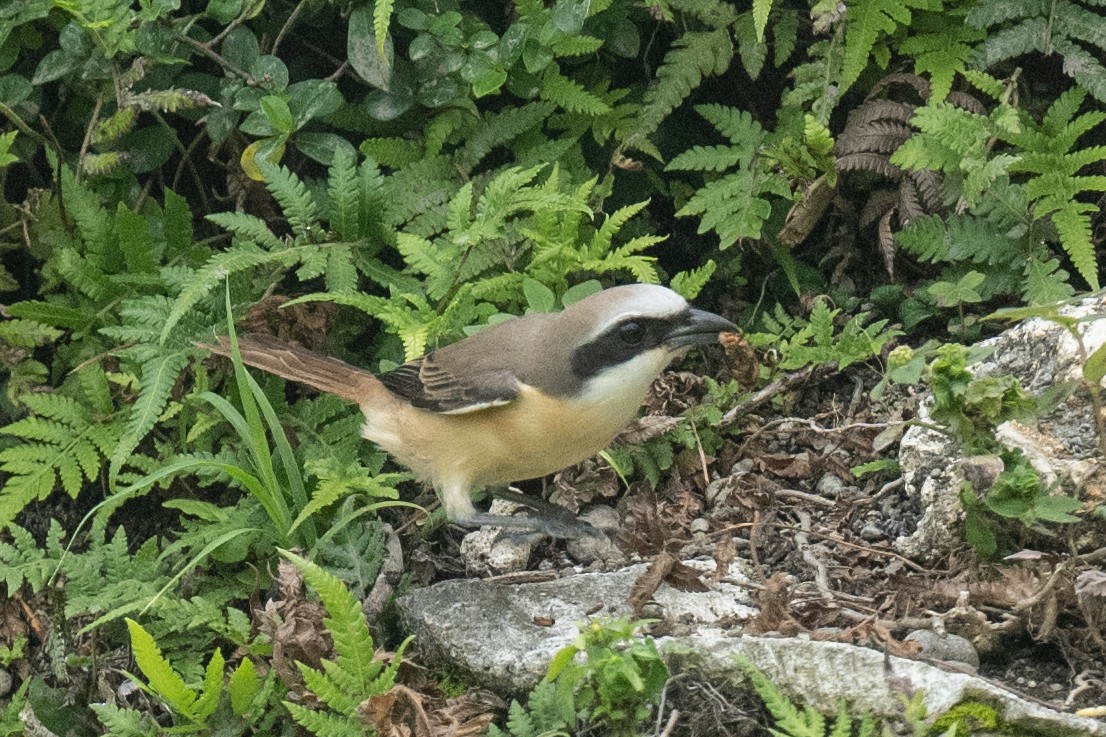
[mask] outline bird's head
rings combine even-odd
[[[572,371],[583,383],[601,377],[615,380],[654,379],[671,361],[687,352],[691,347],[715,342],[719,333],[738,330],[734,324],[718,315],[691,307],[683,297],[663,286],[638,284],[616,287],[598,292],[568,307],[563,314],[566,324],[572,324],[576,343],[571,355]]]

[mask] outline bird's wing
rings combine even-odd
[[[387,389],[418,407],[442,414],[464,414],[510,403],[518,396],[520,383],[514,373],[508,370],[461,372],[451,370],[437,361],[433,353],[403,365],[378,377]]]

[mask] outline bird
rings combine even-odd
[[[637,415],[653,382],[669,364],[695,347],[717,342],[719,334],[738,330],[722,316],[695,308],[673,290],[658,285],[632,284],[601,289],[558,312],[530,314],[497,323],[379,375],[316,352],[263,335],[244,336],[237,342],[243,363],[356,403],[366,418],[361,434],[434,487],[448,520],[463,527],[493,526],[543,532],[556,537],[581,537],[590,526],[548,519],[478,513],[470,497],[473,490],[546,476],[597,454]],[[203,344],[217,354],[231,356],[230,340],[223,336],[217,345]]]

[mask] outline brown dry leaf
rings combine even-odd
[[[954,603],[960,598],[962,591],[966,591],[975,606],[994,606],[1004,608],[1009,608],[1035,595],[1039,590],[1042,584],[1040,572],[1020,567],[1007,567],[998,569],[1000,580],[984,581],[939,581],[932,586],[930,595],[940,597]]]
[[[700,593],[708,591],[710,587],[702,581],[702,572],[677,560],[665,577],[664,582],[681,591]]]
[[[706,391],[705,378],[690,372],[667,372],[657,379],[651,387],[645,403],[646,414],[671,416],[680,414],[685,410],[696,404]]]
[[[489,725],[498,713],[507,706],[493,694],[474,690],[457,697],[446,700],[444,704],[430,714],[432,732],[435,737],[474,737],[485,734]]]
[[[629,508],[630,514],[629,525],[617,532],[617,541],[624,551],[637,553],[644,556],[654,555],[665,548],[666,544],[672,537],[672,532],[661,520],[655,495],[651,489],[645,488],[630,496]],[[631,492],[639,487],[633,486]]]
[[[794,455],[780,454],[763,454],[756,457],[755,461],[762,471],[767,471],[780,478],[809,478],[811,474],[811,464],[809,454],[805,451]]]
[[[423,705],[423,696],[415,691],[402,685],[395,685],[388,692],[375,695],[364,701],[358,706],[358,713],[363,722],[372,726],[379,737],[435,737],[430,720]]]
[[[255,332],[273,336],[285,341],[313,350],[320,351],[325,349],[325,341],[337,312],[336,306],[330,302],[312,302],[283,307],[292,298],[274,294],[263,299],[251,307],[240,324],[246,332]]]
[[[727,574],[730,566],[736,557],[736,545],[733,536],[728,534],[723,536],[716,545],[713,552],[713,559],[716,565],[713,575],[714,584],[720,582],[721,578]]]
[[[263,608],[254,610],[255,624],[260,632],[269,636],[273,647],[272,664],[278,675],[288,683],[295,685],[294,690],[300,690],[302,679],[295,663],[299,661],[314,667],[319,667],[321,660],[330,653],[332,646],[330,637],[322,623],[326,610],[320,603],[306,601],[304,594],[302,578],[298,569],[289,561],[281,560],[278,565],[277,581],[280,599],[270,599]]]
[[[19,638],[27,636],[31,629],[29,622],[40,622],[37,630],[41,630],[41,623],[36,616],[30,621],[22,615],[21,601],[15,600],[21,597],[17,594],[13,598],[0,601],[0,644],[10,646]],[[45,631],[36,631],[36,635],[41,639],[45,637]]]
[[[678,561],[675,556],[666,550],[662,550],[654,559],[645,572],[641,574],[635,582],[628,597],[627,602],[634,611],[635,616],[639,616],[642,609],[652,597]]]
[[[759,612],[748,624],[747,629],[753,633],[779,632],[790,637],[803,629],[791,613],[791,585],[793,578],[787,572],[777,571],[765,582],[764,588],[754,596]]]
[[[756,386],[760,377],[760,362],[755,351],[744,336],[735,332],[726,332],[719,335],[718,339],[723,349],[726,365],[732,377],[743,390],[749,390]]]
[[[627,425],[612,441],[612,445],[621,446],[637,446],[664,434],[684,421],[681,417],[670,417],[662,415],[647,415],[636,419]]]
[[[1092,569],[1081,572],[1076,578],[1075,583],[1075,590],[1077,595],[1081,597],[1085,596],[1106,597],[1106,571],[1096,569]]]
[[[613,468],[608,463],[597,458],[592,458],[560,471],[555,475],[553,481],[554,491],[552,496],[558,504],[575,513],[598,497],[611,498],[617,496],[621,489],[621,482]]]
[[[921,644],[915,641],[902,641],[895,639],[888,627],[873,617],[843,631],[842,635],[843,641],[876,647],[893,656],[911,659],[916,659],[921,650]]]

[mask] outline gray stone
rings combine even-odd
[[[549,581],[515,585],[475,580],[448,581],[415,591],[396,601],[407,629],[415,635],[419,650],[427,657],[459,666],[485,687],[516,693],[527,691],[542,677],[552,655],[577,637],[577,624],[591,616],[614,617],[633,616],[626,602],[634,583],[648,566],[641,564],[610,573],[585,573]],[[665,617],[678,630],[691,631],[713,623],[745,620],[754,614],[746,589],[731,583],[720,583],[703,593],[684,593],[663,583],[653,597]],[[731,579],[745,580],[735,564],[726,575]],[[692,561],[688,563],[711,572],[713,563]]]
[[[932,630],[922,629],[910,632],[904,639],[908,641],[916,641],[921,647],[921,652],[926,658],[945,661],[962,663],[970,666],[973,670],[978,669],[980,661],[978,653],[970,641],[963,637],[949,633],[940,634]]]
[[[900,695],[908,689],[922,691],[930,715],[937,716],[964,700],[982,700],[995,706],[1014,734],[1030,730],[1053,737],[1106,736],[1106,723],[1059,712],[1027,701],[975,676],[838,642],[733,635],[733,622],[746,619],[752,614],[744,587],[722,582],[705,593],[682,593],[662,584],[654,597],[673,635],[657,640],[674,672],[693,671],[696,678],[724,687],[741,679],[734,655],[743,655],[794,700],[834,714],[844,699],[855,714],[868,712],[880,718],[901,715]],[[399,612],[424,658],[444,661],[469,673],[479,683],[501,693],[522,694],[538,683],[553,655],[577,637],[577,624],[590,616],[630,616],[625,597],[646,566],[640,565],[617,572],[581,574],[544,582],[513,585],[471,580],[446,581],[399,598]],[[735,565],[731,566],[726,579],[743,580]],[[694,565],[710,571],[712,563],[692,561]]]
[[[815,487],[815,492],[820,496],[830,499],[837,499],[846,491],[846,484],[837,475],[830,473],[826,473],[820,478]]]
[[[620,528],[620,519],[616,510],[600,503],[578,515],[580,520],[607,534],[602,536],[596,535],[588,535],[568,541],[566,547],[568,554],[576,561],[583,564],[589,564],[599,561],[609,564],[625,561],[625,556],[612,541],[611,536]]]
[[[542,538],[539,534],[522,532],[493,527],[485,527],[465,535],[460,547],[460,555],[467,570],[481,576],[497,575],[525,570],[535,547]],[[489,510],[489,514],[508,516],[520,509],[520,505],[499,499],[494,499]]]
[[[794,699],[810,705],[824,713],[834,713],[844,698],[853,713],[867,713],[886,718],[901,715],[901,696],[904,688],[922,691],[929,715],[938,716],[962,701],[975,700],[994,705],[1012,734],[1032,733],[1060,737],[1106,735],[1106,725],[1096,720],[1056,711],[1021,698],[973,675],[946,670],[923,662],[885,655],[879,651],[843,643],[786,638],[732,637],[719,630],[709,629],[678,641],[700,655],[700,676],[713,683],[723,683],[735,673],[733,657],[737,653],[749,659],[777,686]]]
[[[995,430],[998,440],[1007,447],[1021,449],[1046,483],[1055,482],[1060,493],[1095,497],[1106,492],[1106,470],[1099,459],[1098,440],[1089,393],[1080,385],[1082,366],[1078,344],[1065,328],[1046,320],[1034,318],[1023,322],[980,345],[991,350],[989,357],[969,368],[975,377],[1010,374],[1018,378],[1026,390],[1035,396],[1067,382],[1076,387],[1067,398],[1037,420],[1032,426],[1014,422],[1005,423]],[[940,558],[963,540],[962,513],[958,499],[960,487],[974,468],[964,466],[958,442],[951,438],[917,426],[907,429],[900,446],[899,460],[905,481],[904,491],[925,512],[914,533],[897,538],[894,545],[897,551],[909,557],[922,560]],[[1062,315],[1085,320],[1078,325],[1088,355],[1106,342],[1106,318],[1106,296],[1106,292],[1100,292],[1060,309]],[[918,419],[928,422],[932,400],[925,400],[919,408]]]

